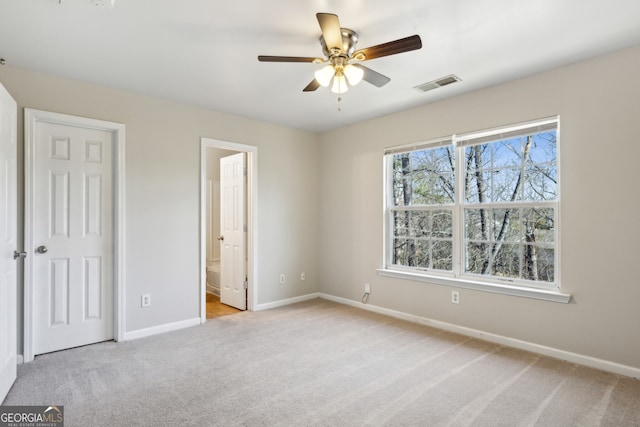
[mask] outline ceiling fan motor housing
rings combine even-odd
[[[322,36],[319,37],[323,52],[326,57],[330,58],[334,56],[345,56],[350,59],[355,51],[355,50],[358,39],[358,34],[354,31],[350,29],[346,28],[341,28],[342,42],[341,52],[331,52],[326,45],[324,37]]]

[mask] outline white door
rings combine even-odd
[[[74,125],[38,121],[35,125],[33,148],[33,209],[34,213],[32,243],[34,249],[33,258],[33,353],[38,354],[113,339],[113,195],[112,172],[113,132],[86,128]]]
[[[17,306],[16,293],[17,282],[16,277],[17,269],[13,254],[17,247],[17,204],[16,145],[17,107],[16,103],[2,85],[0,85],[0,403],[4,400],[16,377],[17,370],[16,365],[16,310]]]
[[[242,310],[246,310],[246,276],[245,267],[246,263],[245,236],[245,201],[246,153],[240,153],[226,157],[220,159],[220,186],[221,234],[220,238],[221,246],[221,275],[220,298],[221,302]]]

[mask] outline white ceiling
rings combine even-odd
[[[11,65],[301,129],[321,132],[514,79],[640,43],[640,0],[311,0],[304,1],[286,0],[116,0],[114,9],[94,5],[92,0],[0,0],[0,57]],[[342,96],[342,112],[337,110],[337,96],[324,87],[310,93],[301,92],[320,65],[305,63],[258,63],[257,55],[322,56],[316,12],[337,13],[342,26],[359,32],[358,49],[417,34],[422,37],[423,49],[369,61],[364,65],[390,77],[392,82],[380,89],[363,82]],[[462,82],[423,94],[412,87],[454,73]]]

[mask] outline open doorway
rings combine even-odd
[[[257,147],[206,138],[201,138],[201,248],[200,252],[201,284],[201,321],[205,322],[208,317],[214,317],[235,312],[232,307],[253,311],[256,290],[255,259],[256,250],[255,239],[257,221],[255,215],[257,179]],[[227,170],[235,170],[236,182],[233,188],[229,187]],[[224,208],[225,204],[230,207],[229,200],[233,200],[234,213],[230,214],[230,209]],[[236,224],[233,230],[227,227],[228,223]],[[225,199],[224,194],[235,194]],[[233,215],[234,220],[228,221],[229,215]]]

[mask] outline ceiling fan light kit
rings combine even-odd
[[[348,90],[348,85],[355,86],[362,80],[381,88],[389,82],[390,78],[366,67],[358,63],[353,64],[349,61],[362,62],[368,60],[420,49],[422,45],[420,37],[416,35],[359,50],[355,50],[359,35],[355,31],[341,27],[337,15],[326,13],[317,13],[316,15],[322,34],[319,39],[326,59],[314,57],[264,56],[258,56],[258,60],[262,62],[290,62],[329,63],[314,73],[314,80],[305,87],[302,91],[309,92],[317,90],[320,86],[327,87],[333,82],[331,89],[333,93],[340,95]]]
[[[346,66],[338,65],[328,65],[316,71],[314,75],[317,82],[324,87],[328,87],[333,78],[332,92],[338,94],[346,92],[348,90],[348,86],[345,81],[345,77],[349,85],[354,86],[358,84],[362,79],[364,74],[364,70],[351,64],[347,64]]]
[[[362,79],[364,75],[364,70],[352,64],[347,64],[344,68],[344,73],[350,85],[357,85]]]
[[[335,74],[335,70],[332,65],[328,65],[318,70],[314,74],[315,78],[321,86],[326,87],[330,84],[331,80]]]

